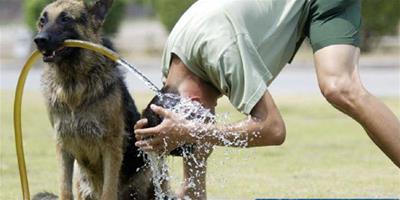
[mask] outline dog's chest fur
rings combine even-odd
[[[122,111],[121,92],[117,82],[120,80],[119,74],[112,69],[107,68],[100,63],[96,66],[91,66],[91,69],[87,66],[75,65],[55,66],[55,64],[47,66],[42,78],[44,95],[47,100],[47,105],[50,116],[51,123],[56,131],[56,137],[59,144],[76,158],[78,162],[86,163],[92,161],[96,161],[100,159],[101,148],[110,137],[117,137],[122,143],[124,123],[124,119],[121,116]]]

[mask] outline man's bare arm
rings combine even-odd
[[[285,138],[285,126],[282,118],[270,94],[266,92],[259,102],[255,105],[247,119],[245,119],[239,122],[227,125],[216,125],[212,124],[208,125],[203,124],[197,126],[204,126],[204,127],[196,129],[205,131],[202,136],[200,143],[209,143],[214,145],[229,146],[250,147],[274,145],[279,145],[283,143]],[[195,143],[200,141],[196,141],[197,137],[190,137],[189,141]],[[245,144],[241,142],[245,140]]]
[[[177,115],[161,107],[156,106],[152,106],[153,111],[164,117],[163,123],[155,127],[144,129],[136,129],[135,132],[138,140],[137,145],[143,149],[165,151],[170,151],[181,145],[186,143],[218,145],[223,146],[253,147],[258,146],[279,145],[283,143],[285,138],[285,126],[282,118],[269,92],[266,92],[259,102],[255,105],[247,119],[228,125],[222,125],[195,123],[188,120],[179,118]],[[153,138],[149,140],[141,140],[150,136]]]

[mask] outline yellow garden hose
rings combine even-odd
[[[23,68],[19,77],[16,89],[14,104],[14,120],[15,140],[16,150],[19,170],[20,178],[24,200],[28,200],[30,199],[28,182],[26,170],[22,140],[21,116],[21,107],[23,91],[26,78],[29,71],[34,61],[39,57],[40,53],[39,51],[34,51],[25,64]]]
[[[26,62],[20,74],[17,84],[14,103],[14,121],[15,141],[19,172],[23,196],[23,200],[30,200],[29,187],[26,169],[23,147],[21,121],[21,111],[22,99],[25,81],[29,71],[31,69],[32,65],[37,58],[41,55],[39,51],[35,50]],[[77,47],[92,50],[103,55],[116,62],[121,63],[121,62],[125,65],[123,66],[130,67],[136,74],[137,70],[128,64],[116,53],[100,45],[89,42],[76,40],[67,40],[64,42],[64,46],[69,47]]]

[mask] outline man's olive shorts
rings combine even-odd
[[[305,29],[305,34],[310,40],[314,52],[324,47],[335,44],[348,44],[359,47],[360,41],[361,11],[361,2],[358,0],[311,0],[310,9],[307,23]]]

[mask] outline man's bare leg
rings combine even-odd
[[[330,45],[315,52],[314,59],[320,88],[323,95],[333,106],[353,118],[361,124],[369,136],[386,155],[400,168],[400,122],[391,110],[374,96],[369,93],[362,85],[358,72],[358,64],[360,52],[359,48],[349,45]]]

